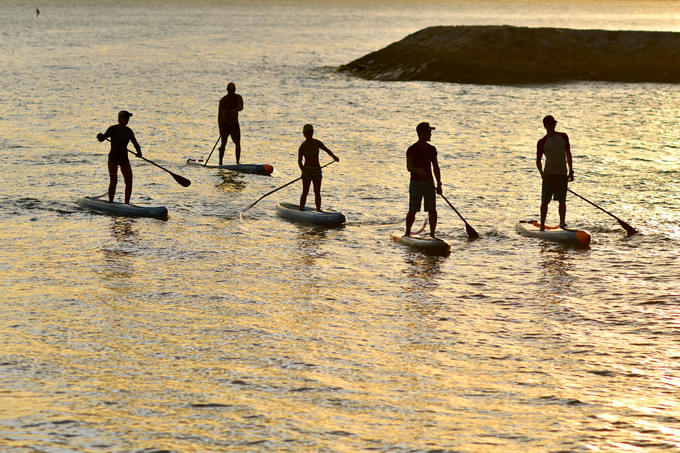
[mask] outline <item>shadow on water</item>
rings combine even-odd
[[[428,292],[436,289],[439,285],[438,280],[441,275],[441,264],[446,258],[445,256],[429,255],[416,252],[410,252],[404,256],[406,265],[402,271],[408,284],[403,286],[404,293],[415,293]]]
[[[112,237],[116,240],[117,244],[113,246],[109,245],[102,246],[101,250],[103,257],[103,274],[108,280],[115,281],[121,279],[130,279],[136,274],[135,270],[134,259],[137,247],[139,241],[134,226],[134,220],[129,218],[116,217],[112,219],[111,229]]]
[[[240,192],[244,190],[246,186],[246,184],[238,173],[224,170],[220,170],[219,175],[222,181],[216,184],[216,188],[224,192]]]

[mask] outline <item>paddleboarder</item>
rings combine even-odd
[[[227,140],[230,135],[235,146],[235,156],[237,166],[240,162],[241,147],[240,142],[241,135],[238,117],[238,112],[243,110],[243,101],[242,96],[236,93],[235,83],[231,82],[227,86],[227,94],[219,100],[218,113],[218,125],[221,139],[221,143],[219,149],[219,166],[223,165],[223,159]]]
[[[561,229],[566,227],[566,195],[568,187],[568,182],[573,181],[574,177],[568,134],[554,130],[557,122],[552,115],[548,115],[543,118],[543,124],[546,130],[546,135],[538,141],[537,146],[536,165],[541,176],[542,182],[540,213],[540,230],[544,231],[548,208],[551,198],[559,202],[558,209]],[[545,155],[545,162],[543,167],[542,159]]]
[[[316,211],[321,211],[321,196],[320,191],[322,179],[322,171],[319,159],[319,150],[323,150],[337,162],[339,158],[319,140],[313,138],[314,128],[310,123],[303,126],[303,133],[305,140],[300,146],[298,152],[298,164],[302,174],[301,176],[303,188],[300,199],[299,210],[304,211],[306,200],[309,191],[310,183],[313,183],[315,198]]]
[[[406,154],[407,169],[410,173],[409,196],[409,210],[406,217],[406,227],[405,236],[410,236],[416,213],[419,212],[424,200],[424,210],[428,212],[431,237],[435,238],[435,233],[437,221],[436,200],[435,192],[441,195],[442,191],[440,168],[438,164],[436,147],[428,143],[431,138],[431,131],[435,129],[427,122],[422,122],[417,125],[416,130],[418,137],[418,141],[409,147]],[[438,182],[435,189],[434,178]]]
[[[131,166],[128,157],[127,145],[131,141],[137,152],[137,157],[142,157],[141,148],[136,139],[133,131],[127,125],[132,114],[124,110],[119,112],[118,117],[118,124],[110,126],[104,134],[100,133],[97,134],[97,138],[101,143],[108,138],[111,142],[111,146],[108,158],[108,166],[110,181],[108,192],[109,202],[113,202],[117,184],[117,172],[119,166],[123,175],[125,186],[125,203],[129,205],[132,189],[133,176]]]

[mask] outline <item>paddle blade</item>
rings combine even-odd
[[[473,227],[466,222],[465,223],[466,231],[470,239],[478,239],[479,237],[479,235]]]
[[[172,173],[171,174],[176,181],[181,185],[184,187],[187,187],[191,185],[191,181],[188,179],[176,174]]]
[[[630,225],[624,221],[619,219],[617,219],[621,227],[626,231],[628,237],[638,233],[638,231]]]

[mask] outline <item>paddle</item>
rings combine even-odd
[[[294,183],[301,179],[303,177],[299,177],[295,179],[269,192],[263,195],[241,212],[242,213],[250,209],[251,208],[261,200],[267,196]],[[334,160],[320,167],[321,168],[323,168],[337,161]]]
[[[630,225],[613,214],[589,200],[571,190],[572,189],[566,189],[571,193],[575,195],[590,204],[616,219],[621,226],[626,231],[628,236],[634,235],[639,232]]]
[[[479,238],[479,235],[472,226],[468,224],[468,223],[458,211],[449,201],[443,194],[439,194],[456,213],[463,221],[465,224],[466,231],[470,239],[475,239]]]
[[[184,187],[191,185],[191,181],[181,176],[176,174],[171,171],[152,161],[142,156],[139,156],[134,152],[128,149],[127,151],[132,154],[157,167],[169,173],[178,183]]]
[[[207,166],[209,160],[211,156],[214,151],[214,150],[221,138],[219,135],[218,138],[213,147],[209,155],[206,159],[204,165],[204,167]]]

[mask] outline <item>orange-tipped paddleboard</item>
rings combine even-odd
[[[523,221],[519,220],[516,225],[517,232],[523,236],[538,238],[550,241],[586,247],[590,245],[592,237],[588,231],[584,230],[562,228],[553,226],[545,226],[545,230],[541,232],[539,222],[535,221]]]

